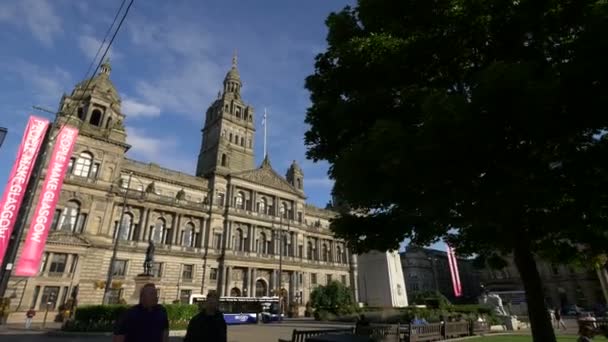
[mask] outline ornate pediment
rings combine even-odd
[[[273,188],[283,191],[295,194],[301,197],[304,195],[296,189],[277,173],[273,170],[267,157],[266,157],[259,168],[256,169],[243,171],[231,174],[231,177],[239,178],[245,180],[261,185],[267,186]]]
[[[92,245],[87,239],[80,235],[65,231],[50,231],[48,238],[48,243],[53,244],[67,245],[88,247]]]

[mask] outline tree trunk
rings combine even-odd
[[[515,247],[514,254],[514,260],[520,274],[524,287],[528,309],[529,320],[531,325],[532,335],[534,342],[556,342],[556,339],[548,310],[546,307],[542,284],[533,255],[526,245]]]

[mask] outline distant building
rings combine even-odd
[[[554,308],[572,305],[577,305],[586,308],[592,308],[596,305],[605,303],[602,287],[596,271],[574,267],[575,266],[553,264],[541,260],[537,260],[537,265],[544,288],[545,297],[545,301],[548,306]],[[501,270],[495,270],[487,268],[481,272],[481,280],[485,287],[490,291],[522,291],[524,290],[519,273],[512,259],[507,259],[508,266]]]
[[[357,256],[358,268],[358,279],[359,299],[369,306],[380,307],[404,307],[408,306],[408,302],[406,286],[402,272],[401,261],[397,252],[377,252],[376,251]]]
[[[409,245],[405,252],[401,253],[401,262],[409,300],[411,303],[418,294],[431,291],[437,291],[452,301],[465,302],[476,302],[481,293],[480,272],[474,268],[471,260],[462,258],[458,258],[458,266],[463,294],[460,298],[456,298],[454,294],[448,260],[446,252],[432,249]]]

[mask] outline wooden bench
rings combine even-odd
[[[483,335],[490,331],[490,326],[488,322],[484,322],[472,321],[470,323],[470,335]]]
[[[321,335],[330,334],[351,334],[354,332],[354,328],[349,328],[332,329],[318,330],[299,330],[293,329],[292,336],[291,340],[279,339],[278,338],[278,342],[305,342],[310,337]]]
[[[401,330],[400,325],[371,325],[369,326],[358,326],[355,330],[355,334],[361,336],[367,336],[371,338],[375,341],[396,342],[401,342]]]
[[[469,322],[445,322],[443,329],[443,337],[444,339],[460,337],[464,336],[468,336],[470,333],[470,326]]]
[[[433,324],[415,325],[409,325],[407,336],[409,342],[420,342],[435,341],[443,339],[442,332],[442,323],[431,323]]]

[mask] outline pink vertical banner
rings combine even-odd
[[[455,297],[460,297],[462,294],[462,290],[459,273],[457,262],[454,249],[450,246],[446,244],[447,248],[447,252],[448,260],[451,276],[454,293]]]
[[[60,194],[66,172],[78,133],[78,129],[71,127],[63,126],[59,132],[54,146],[52,155],[47,170],[40,197],[36,209],[32,218],[22,252],[15,271],[15,276],[33,276],[37,275],[48,235],[56,207]]]
[[[18,150],[15,162],[10,172],[8,181],[0,203],[0,264],[2,264],[3,258],[7,250],[10,239],[17,217],[20,208],[37,158],[49,124],[48,120],[34,116],[30,116],[25,132]]]

